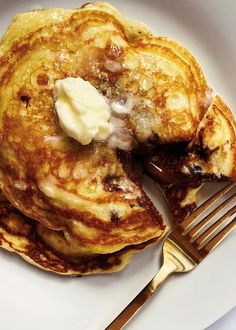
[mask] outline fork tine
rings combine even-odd
[[[192,242],[201,230],[205,228],[212,218],[216,215],[231,202],[235,199],[236,195],[236,193],[231,196],[225,201],[221,204],[214,210],[202,220],[188,232],[188,237],[192,238],[191,239],[190,241]]]
[[[181,228],[184,230],[183,235],[184,235],[188,232],[189,228],[196,219],[211,206],[219,199],[236,185],[236,182],[235,182],[228,185],[222,189],[205,202],[199,207],[189,216],[180,224]]]
[[[213,250],[230,232],[236,227],[236,217],[224,228],[211,240],[205,245],[201,249],[207,254]]]
[[[215,233],[215,232],[224,222],[225,221],[230,217],[236,212],[236,205],[229,210],[218,220],[213,224],[201,235],[198,238],[195,242],[198,246],[202,246],[211,235]]]

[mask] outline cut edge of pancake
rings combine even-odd
[[[223,100],[217,95],[216,95],[198,127],[195,138],[190,143],[188,148],[190,153],[189,160],[186,165],[189,166],[199,166],[203,175],[212,175],[216,177],[216,179],[223,179],[236,180],[236,123],[232,113]]]
[[[236,181],[236,123],[232,113],[228,107],[219,95],[215,95],[197,130],[195,138],[190,143],[188,147],[190,154],[186,158],[186,166],[192,168],[198,165],[203,177],[203,182],[199,181],[194,184],[189,186],[183,185],[161,186],[163,194],[168,204],[177,223],[180,223],[185,218],[190,215],[193,210],[197,208],[198,202],[201,197],[201,191],[207,181],[221,181],[219,182]],[[226,130],[229,135],[227,141],[222,141],[226,137],[222,135],[222,140],[217,141],[219,136],[214,126],[218,126],[217,125],[226,127]],[[196,153],[196,145],[205,150],[210,149],[210,157],[206,160]],[[205,133],[203,132],[208,129],[205,139],[202,142],[200,135]],[[206,180],[204,180],[204,176],[206,176]]]

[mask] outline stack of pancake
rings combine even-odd
[[[193,177],[196,165],[204,170],[202,177],[235,179],[235,120],[228,109],[218,96],[214,97],[197,62],[189,52],[174,41],[163,37],[154,37],[143,23],[125,20],[112,5],[96,2],[74,10],[52,9],[20,14],[15,17],[1,41],[0,56],[0,182],[2,193],[0,213],[0,245],[7,250],[16,252],[29,262],[46,270],[66,275],[78,275],[118,271],[126,265],[134,254],[157,242],[167,232],[162,218],[142,189],[141,179],[132,166],[132,155],[151,156],[171,144],[181,144],[181,155],[178,159],[178,168],[187,175]],[[85,146],[65,135],[61,129],[55,110],[55,82],[68,77],[80,77],[89,82],[113,104],[119,105],[112,115],[112,121],[116,129],[108,141],[94,142]],[[203,145],[205,149],[213,150],[208,159],[202,157],[195,145]],[[217,127],[227,133],[218,141]],[[172,183],[163,186],[166,192],[174,188]],[[224,155],[228,160],[227,165],[218,161]],[[116,113],[122,104],[126,111]],[[187,191],[191,194],[193,188],[190,184]]]

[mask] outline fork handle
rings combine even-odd
[[[164,263],[160,270],[159,271],[153,278],[144,288],[130,303],[116,318],[106,329],[107,330],[119,330],[123,328],[128,322],[141,308],[145,303],[147,301],[151,298],[160,286],[167,278],[171,273],[175,272],[177,266],[173,263],[169,262],[168,263]]]

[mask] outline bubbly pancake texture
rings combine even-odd
[[[109,254],[86,254],[80,253],[77,249],[77,253],[70,253],[71,249],[62,232],[56,232],[40,225],[42,231],[44,230],[54,243],[52,247],[40,237],[37,223],[25,216],[17,210],[7,201],[3,199],[0,202],[0,247],[9,251],[16,253],[29,263],[44,270],[63,275],[75,276],[102,273],[110,273],[119,271],[127,265],[135,254],[156,243],[158,239],[153,239],[142,244],[127,247],[117,252]]]

